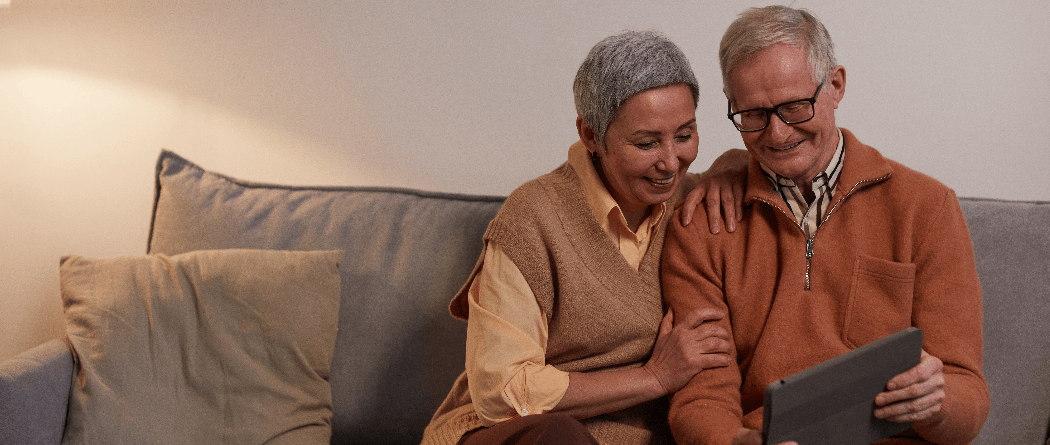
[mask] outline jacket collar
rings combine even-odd
[[[892,167],[887,159],[872,147],[863,144],[847,129],[841,128],[841,132],[844,139],[845,160],[833,202],[838,201],[845,197],[855,189],[883,181],[892,175]],[[763,173],[761,164],[751,157],[748,173],[745,204],[762,201],[779,208],[783,208],[783,200],[777,192],[774,186]]]

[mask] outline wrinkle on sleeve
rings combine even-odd
[[[488,426],[520,416],[548,412],[558,404],[568,388],[568,374],[544,363],[548,334],[546,319],[533,293],[518,268],[494,242],[489,241],[486,246],[484,263],[468,291],[469,316],[468,320],[466,366],[470,392],[475,410],[484,424]]]

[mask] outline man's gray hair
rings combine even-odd
[[[752,58],[758,52],[777,44],[790,44],[806,51],[811,72],[816,83],[825,81],[829,73],[837,64],[832,40],[826,28],[816,17],[806,10],[776,5],[761,8],[751,8],[742,13],[728,28],[722,38],[719,50],[719,58],[724,90],[727,98],[732,99],[729,83],[730,77],[735,69]]]
[[[671,41],[655,31],[627,31],[604,39],[593,47],[579,68],[573,86],[576,108],[577,112],[594,131],[604,147],[606,130],[615,117],[620,106],[630,97],[645,90],[678,83],[685,83],[691,88],[695,108],[698,102],[699,87],[689,63],[683,52]]]

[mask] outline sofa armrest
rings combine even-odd
[[[59,444],[63,434],[73,370],[73,360],[71,352],[65,342],[59,339],[54,339],[33,348],[0,364],[0,444]]]

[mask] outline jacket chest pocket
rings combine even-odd
[[[912,263],[900,263],[863,255],[859,255],[855,262],[849,296],[845,310],[843,339],[847,346],[854,348],[861,346],[911,326],[911,322],[916,266]]]

